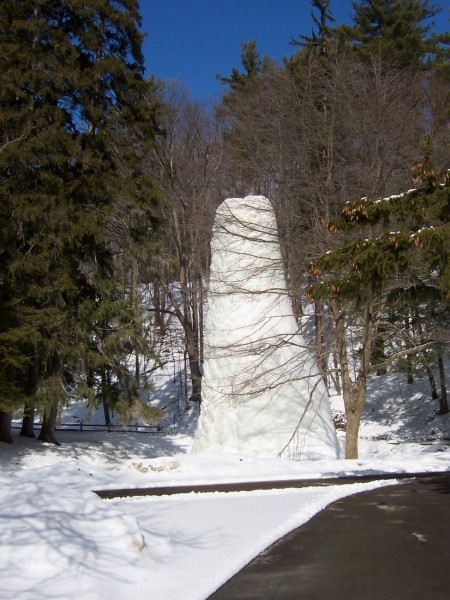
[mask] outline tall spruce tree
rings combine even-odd
[[[0,327],[0,439],[11,441],[8,425],[12,411],[26,400],[29,408],[36,402],[44,418],[41,439],[53,442],[57,413],[64,395],[62,381],[65,368],[82,369],[100,352],[113,369],[115,358],[101,347],[99,332],[105,330],[105,322],[126,337],[131,333],[123,324],[135,323],[121,286],[115,276],[115,250],[119,243],[121,256],[136,241],[151,233],[155,195],[152,183],[141,168],[140,150],[154,139],[155,123],[152,84],[145,80],[141,46],[140,19],[137,0],[92,0],[81,3],[47,0],[4,0],[0,10],[0,212],[1,226],[0,249],[0,301],[3,318]],[[114,239],[123,216],[137,212],[142,216],[120,227],[122,239]]]
[[[366,57],[372,54],[383,56],[391,61],[396,61],[398,66],[409,66],[423,62],[430,53],[434,53],[436,49],[436,38],[430,34],[432,27],[431,19],[439,13],[439,9],[437,5],[429,0],[363,0],[352,2],[353,8],[353,26],[342,25],[337,29],[344,37],[351,41],[360,54]]]
[[[322,53],[326,53],[328,41],[333,37],[333,30],[331,25],[335,20],[330,11],[330,0],[311,0],[312,9],[311,14],[316,30],[313,29],[310,36],[300,35],[298,39],[292,38],[290,43],[297,46],[319,48]],[[315,10],[319,13],[316,15]]]
[[[241,62],[244,72],[239,71],[236,67],[232,68],[231,73],[229,77],[223,76],[216,74],[216,78],[222,83],[229,84],[232,90],[237,90],[248,85],[262,75],[267,69],[271,62],[266,55],[263,59],[256,47],[256,40],[252,39],[242,44],[241,56]]]

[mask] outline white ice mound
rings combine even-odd
[[[193,447],[193,452],[233,452],[266,457],[282,456],[294,459],[337,457],[339,450],[327,393],[310,350],[300,334],[286,287],[275,216],[269,200],[262,196],[228,199],[219,206],[216,214],[211,248],[212,254],[205,339],[205,355],[201,413]]]

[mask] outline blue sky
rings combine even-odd
[[[143,19],[143,29],[147,34],[143,48],[148,72],[164,79],[173,78],[182,80],[190,89],[194,97],[205,98],[219,94],[223,87],[215,77],[215,72],[228,77],[233,66],[240,67],[241,43],[255,38],[260,54],[268,53],[273,59],[280,60],[296,50],[289,43],[290,39],[301,34],[310,35],[312,27],[310,0],[140,0],[141,12]],[[351,0],[333,0],[331,4],[331,11],[337,22],[349,22],[352,8]],[[436,25],[439,30],[448,29],[450,0],[441,0],[440,4],[444,8]]]

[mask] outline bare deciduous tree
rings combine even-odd
[[[167,227],[163,243],[163,250],[158,263],[154,266],[155,278],[171,305],[171,309],[183,327],[192,385],[190,400],[201,402],[202,329],[203,325],[203,291],[209,267],[209,243],[215,209],[219,200],[216,185],[216,179],[221,163],[221,134],[208,108],[190,100],[185,89],[175,83],[168,83],[165,89],[165,98],[162,113],[163,134],[152,159],[154,173],[162,188],[167,201],[165,212]]]

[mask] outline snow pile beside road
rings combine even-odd
[[[42,477],[41,482],[28,482],[12,475],[0,475],[0,518],[1,524],[0,569],[0,597],[33,600],[37,598],[70,598],[97,599],[102,597],[115,597],[114,590],[116,580],[130,583],[141,574],[138,569],[139,561],[138,555],[145,547],[144,539],[135,517],[124,513],[109,505],[87,490],[71,490],[69,486],[58,485],[53,477]],[[110,591],[104,596],[105,590]]]

